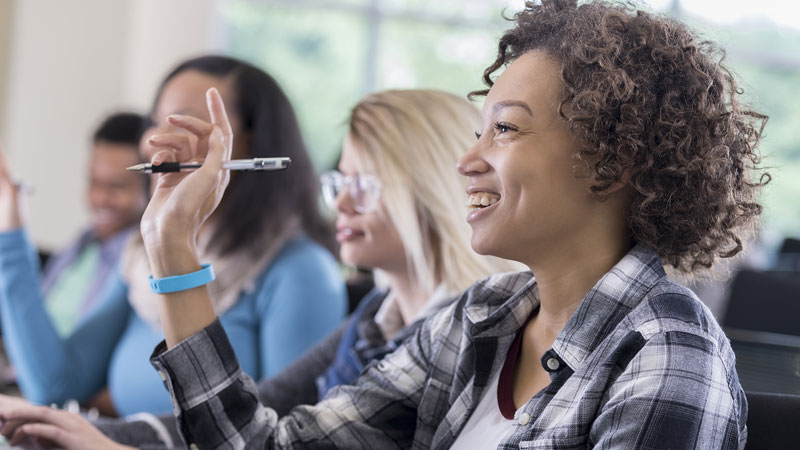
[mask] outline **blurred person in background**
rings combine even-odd
[[[139,114],[121,112],[107,117],[94,133],[89,165],[89,184],[87,193],[90,215],[90,227],[64,250],[51,257],[44,267],[41,285],[47,311],[57,332],[62,338],[70,335],[78,324],[97,303],[117,264],[125,241],[133,230],[138,230],[138,224],[147,202],[148,190],[148,180],[124,169],[141,161],[138,149],[140,138],[146,124],[145,118]]]
[[[183,62],[167,76],[158,90],[140,148],[142,159],[149,160],[158,149],[169,148],[177,154],[192,154],[200,144],[190,133],[182,133],[171,118],[176,113],[208,118],[203,92],[215,85],[231,100],[229,116],[238,132],[235,154],[237,158],[286,156],[292,158],[291,170],[270,173],[242,172],[231,173],[231,187],[194,245],[216,267],[215,306],[232,338],[237,356],[250,374],[258,379],[275,375],[334,329],[345,315],[346,293],[336,262],[327,248],[332,248],[333,228],[321,218],[318,202],[319,186],[290,103],[276,82],[261,70],[234,58],[208,55]],[[151,292],[146,277],[150,271],[139,232],[127,239],[120,262],[120,271],[105,288],[92,313],[68,336],[60,336],[46,313],[38,285],[36,260],[31,258],[32,247],[22,225],[15,189],[4,165],[0,173],[0,302],[5,342],[24,396],[39,404],[61,403],[73,398],[84,404],[108,385],[109,396],[101,404],[104,414],[165,413],[172,410],[160,377],[151,370],[147,361],[153,345],[162,339],[157,295]],[[168,143],[150,137],[171,132]]]

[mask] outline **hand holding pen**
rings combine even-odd
[[[201,227],[214,211],[221,200],[230,179],[230,170],[224,170],[223,164],[230,161],[233,147],[233,131],[218,89],[212,88],[206,92],[206,101],[211,122],[185,116],[171,116],[167,119],[171,125],[187,130],[200,145],[196,148],[196,155],[185,154],[183,158],[177,159],[175,149],[162,148],[152,156],[151,163],[158,165],[169,162],[184,162],[201,157],[205,160],[201,167],[192,171],[158,174],[155,184],[155,188],[141,221],[141,232],[153,277],[162,278],[195,272],[201,268],[197,248],[197,236]],[[167,345],[171,347],[211,323],[216,317],[206,289],[198,288],[169,294],[168,301],[159,302],[161,320]],[[156,147],[158,139],[151,138],[147,141]]]
[[[196,253],[193,243],[201,226],[217,207],[230,179],[230,170],[224,170],[224,163],[229,162],[233,147],[233,132],[225,111],[222,99],[217,89],[210,89],[205,96],[211,122],[199,118],[181,115],[170,115],[166,120],[171,127],[169,132],[152,136],[147,139],[145,150],[151,153],[150,169],[167,164],[189,164],[193,161],[204,160],[197,169],[170,173],[159,173],[155,181],[155,188],[141,221],[141,231],[155,278],[189,272],[192,270],[183,271],[170,264],[172,255]],[[161,273],[174,270],[178,272],[170,274]]]

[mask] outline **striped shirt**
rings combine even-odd
[[[550,349],[542,357],[543,367],[550,373],[551,383],[516,411],[515,420],[498,448],[555,449],[743,449],[746,438],[746,401],[734,367],[734,356],[727,339],[710,313],[689,290],[667,279],[658,256],[644,245],[637,245],[589,290]],[[153,352],[152,363],[165,379],[185,441],[205,449],[260,448],[449,448],[476,407],[493,376],[501,369],[512,341],[538,303],[537,283],[530,272],[491,276],[473,285],[455,303],[430,318],[397,351],[368,366],[355,385],[334,388],[319,405],[297,407],[283,418],[257,400],[255,383],[241,371],[220,325],[215,323],[167,351],[163,343]]]

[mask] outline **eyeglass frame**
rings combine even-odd
[[[360,214],[367,214],[378,209],[383,187],[381,180],[375,175],[367,173],[359,173],[350,175],[346,175],[337,170],[330,170],[321,174],[319,178],[324,202],[332,211],[337,211],[336,203],[339,195],[346,189],[351,200],[355,211]],[[361,190],[360,186],[359,179],[365,180],[370,187],[370,194],[374,194],[374,198],[370,205],[362,205],[358,200],[358,191]],[[337,189],[338,195],[332,196],[328,189],[336,179],[340,180],[341,185]]]

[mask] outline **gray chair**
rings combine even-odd
[[[745,450],[795,449],[800,448],[800,396],[770,393],[752,392],[746,392],[748,403],[748,438]]]
[[[780,248],[777,256],[776,267],[777,270],[782,270],[800,272],[800,239],[790,238],[786,238],[783,242]]]
[[[737,274],[732,284],[728,307],[722,323],[736,356],[736,366],[741,384],[746,391],[769,392],[800,395],[800,273],[784,272],[764,272],[745,270]]]

